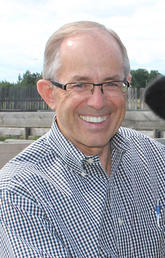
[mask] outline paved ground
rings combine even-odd
[[[23,141],[18,140],[18,141],[16,140],[12,141],[14,140],[9,140],[6,142],[0,142],[0,168],[2,168],[6,163],[7,162],[12,158],[15,156],[26,147],[33,141],[27,141],[21,140]]]

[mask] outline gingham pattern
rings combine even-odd
[[[120,257],[124,258],[165,257],[165,147],[151,139],[132,130],[121,127],[110,143],[113,150],[112,155],[113,163],[110,178],[108,178],[99,161],[98,156],[86,157],[61,134],[55,121],[50,131],[27,148],[3,168],[0,173],[1,205],[1,238],[0,257],[84,257]],[[157,222],[156,210],[157,200],[160,200],[161,208],[160,227]]]

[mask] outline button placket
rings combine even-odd
[[[88,177],[87,176],[87,173],[84,171],[83,171],[79,174],[84,178]]]
[[[88,164],[91,164],[89,165],[93,164],[94,160],[91,158],[90,158],[86,160]]]

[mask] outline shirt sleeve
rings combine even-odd
[[[15,257],[68,257],[70,256],[67,249],[63,244],[63,243],[56,233],[54,225],[51,223],[50,219],[39,205],[32,200],[26,196],[19,195],[18,191],[13,193],[13,192],[5,190],[1,192],[0,220],[1,240],[0,247],[0,251],[1,257],[7,258],[10,257],[14,258]]]

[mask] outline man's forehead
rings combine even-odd
[[[113,36],[109,33],[105,31],[100,30],[96,29],[98,30],[90,31],[83,31],[76,33],[72,35],[71,35],[62,41],[61,48],[65,47],[72,48],[73,48],[79,45],[84,44],[84,45],[88,44],[89,41],[94,41],[96,45],[98,42],[104,44],[109,43],[114,44],[114,42],[117,43]]]
[[[107,33],[101,33],[97,32],[89,33],[84,32],[72,36],[65,39],[61,45],[59,55],[60,53],[61,68],[58,72],[58,77],[63,76],[67,74],[69,80],[76,75],[88,77],[88,80],[92,80],[94,76],[96,81],[98,76],[99,81],[105,77],[116,74],[116,73],[120,75],[121,72],[123,72],[123,60],[121,50],[119,46],[113,37]]]

